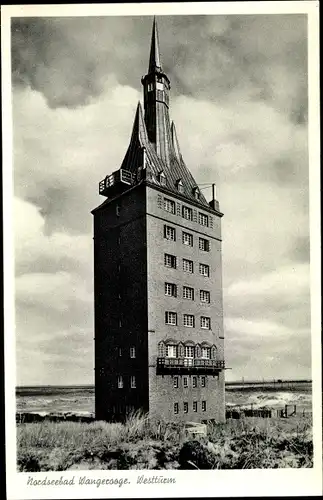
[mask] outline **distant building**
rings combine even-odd
[[[181,154],[174,124],[170,124],[169,111],[170,80],[163,71],[159,51],[157,26],[154,20],[148,72],[142,80],[144,91],[144,115],[139,102],[136,113],[130,143],[120,169],[107,176],[99,185],[99,193],[107,198],[101,205],[93,210],[94,220],[95,352],[95,405],[96,419],[122,420],[129,412],[140,409],[154,416],[172,420],[198,421],[212,419],[222,422],[225,418],[224,387],[224,352],[221,255],[221,214],[218,201],[214,198],[208,203],[184,162]]]

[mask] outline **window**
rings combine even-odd
[[[171,312],[167,311],[165,314],[165,323],[171,325],[177,325],[177,313],[175,312]]]
[[[172,283],[169,283],[165,282],[165,295],[175,297],[177,297],[177,285]]]
[[[118,376],[117,382],[118,384],[118,388],[121,389],[123,388],[123,378],[122,376]]]
[[[202,376],[201,379],[201,387],[206,387],[206,380],[205,376]]]
[[[174,403],[174,413],[177,414],[178,414],[179,410],[179,404],[178,403]]]
[[[200,291],[200,301],[204,303],[210,303],[210,293],[209,291],[201,290]]]
[[[208,216],[202,213],[199,213],[199,224],[203,225],[204,226],[208,227],[209,223]]]
[[[159,173],[159,181],[161,185],[166,185],[166,177],[163,171]]]
[[[192,220],[193,218],[193,210],[190,208],[186,206],[183,206],[182,209],[182,217],[188,220]]]
[[[164,87],[163,84],[164,83],[158,82],[156,84],[156,89],[161,90],[163,90]]]
[[[209,277],[210,273],[210,270],[209,265],[203,264],[200,263],[199,266],[199,274],[203,275],[204,276]]]
[[[169,358],[176,358],[177,356],[177,346],[175,345],[167,345],[166,348],[166,356]]]
[[[194,187],[196,188],[193,188],[193,194],[195,198],[195,199],[199,199],[200,197],[200,192],[198,187]]]
[[[184,193],[184,188],[183,184],[181,180],[180,179],[177,183],[177,188],[180,193]]]
[[[175,214],[175,202],[172,200],[165,198],[164,199],[164,210],[169,212],[173,214]]]
[[[164,254],[164,264],[166,267],[175,268],[176,270],[176,256],[175,256],[168,254]]]
[[[206,347],[202,347],[201,353],[201,357],[205,359],[210,359],[211,355],[211,353],[210,348]]]
[[[178,377],[174,377],[173,382],[173,386],[174,388],[178,388],[179,386],[178,381]]]
[[[211,321],[210,317],[206,317],[202,316],[201,318],[201,322],[200,324],[201,328],[208,329],[212,328],[211,327]]]
[[[188,413],[188,403],[186,402],[184,402],[184,413]]]
[[[209,252],[210,250],[210,245],[209,240],[203,238],[199,238],[199,249],[203,251]]]
[[[206,401],[202,401],[202,411],[205,412],[206,410]]]
[[[183,271],[190,273],[193,273],[193,261],[187,259],[183,259]]]
[[[197,402],[195,401],[193,401],[193,412],[197,412]]]
[[[182,242],[184,245],[193,246],[193,235],[189,233],[183,231],[182,236]]]
[[[190,300],[194,300],[194,288],[188,287],[187,286],[183,286],[183,298],[186,299]]]
[[[116,207],[116,215],[119,216],[120,214],[120,212],[121,208],[119,204],[117,204]]]
[[[176,239],[176,232],[175,228],[170,226],[164,225],[164,238],[168,239],[169,240],[175,241]]]
[[[189,327],[194,327],[195,325],[194,326],[195,321],[194,320],[194,315],[186,314],[184,314],[183,317],[183,322],[184,326]]]
[[[153,89],[153,85],[154,84],[150,83],[148,85],[148,91],[152,91]]]
[[[183,387],[186,388],[188,387],[188,377],[183,377]]]
[[[192,384],[193,388],[196,388],[197,386],[197,377],[195,376],[193,376],[192,380]]]
[[[132,388],[136,388],[136,380],[135,376],[131,376],[130,381],[130,387]]]
[[[118,349],[118,353],[119,357],[122,357],[122,349],[120,346]]]
[[[136,351],[134,346],[133,346],[131,347],[130,348],[130,358],[135,358],[136,356]]]
[[[194,347],[190,346],[185,346],[185,352],[184,354],[185,358],[194,358]]]

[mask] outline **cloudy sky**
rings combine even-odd
[[[159,16],[158,21],[163,66],[172,83],[171,116],[175,121],[183,156],[198,183],[215,182],[223,216],[223,265],[226,349],[227,379],[300,378],[311,377],[309,283],[308,155],[307,146],[307,42],[306,15]],[[143,98],[140,79],[147,71],[152,17],[15,18],[12,23],[12,60],[15,214],[17,385],[93,383],[93,300],[92,209],[104,200],[98,196],[98,181],[119,167],[127,148],[137,102]]]

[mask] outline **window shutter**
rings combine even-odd
[[[211,359],[216,359],[216,355],[217,351],[216,347],[213,345],[211,349]]]
[[[213,228],[213,217],[211,216],[209,216],[209,226],[212,230]]]
[[[176,229],[174,229],[174,241],[176,241]]]
[[[162,209],[162,196],[160,195],[158,195],[157,200],[157,204],[159,209]]]
[[[177,285],[174,285],[174,296],[177,297]]]
[[[198,343],[195,347],[195,356],[198,358],[202,357],[201,356],[201,348],[199,344]]]
[[[193,222],[195,222],[196,224],[197,220],[197,211],[195,208],[193,211]]]
[[[179,343],[178,348],[178,357],[183,358],[185,353],[184,345],[181,343]]]
[[[178,202],[176,206],[177,210],[177,216],[181,216],[181,204],[179,203]]]
[[[168,237],[167,236],[166,225],[164,225],[164,238]]]

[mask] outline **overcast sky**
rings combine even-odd
[[[198,183],[215,182],[223,216],[223,266],[226,364],[233,369],[226,372],[227,379],[306,378],[311,376],[309,286],[308,156],[307,145],[307,36],[305,15],[167,16],[158,18],[162,62],[172,84],[170,113],[175,122],[184,159]],[[137,102],[142,99],[141,77],[147,70],[152,21],[150,17],[16,18],[12,25],[13,113],[15,199],[17,385],[93,383],[93,294],[92,209],[104,200],[98,194],[98,183],[106,175],[119,168],[128,145]]]

